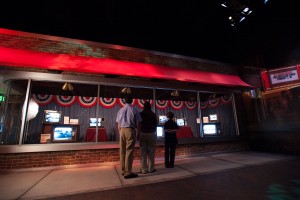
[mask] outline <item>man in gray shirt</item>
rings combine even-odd
[[[116,121],[118,125],[118,129],[120,134],[120,161],[122,172],[122,176],[123,174],[125,179],[138,177],[138,174],[132,173],[132,167],[134,156],[134,149],[136,141],[136,127],[139,131],[140,129],[140,123],[142,119],[139,112],[131,105],[132,101],[133,101],[132,96],[128,95],[125,98],[125,106],[118,111]]]

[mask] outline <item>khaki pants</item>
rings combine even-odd
[[[134,156],[134,148],[136,140],[136,133],[135,129],[131,128],[121,128],[120,131],[120,163],[122,171],[122,172],[126,177],[126,175],[130,175],[132,172],[132,167]]]
[[[140,140],[139,143],[140,147],[141,165],[141,172],[145,173],[150,172],[151,172],[154,170],[155,160],[155,156],[156,140],[156,136],[155,132],[151,133],[146,133],[142,132],[140,136]]]

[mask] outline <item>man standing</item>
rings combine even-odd
[[[125,179],[134,178],[138,177],[138,174],[136,174],[132,173],[132,167],[134,156],[134,149],[136,141],[136,127],[139,131],[140,129],[140,123],[142,119],[138,111],[131,105],[132,101],[133,101],[132,96],[128,95],[125,98],[125,106],[118,111],[116,121],[118,125],[118,129],[120,134],[120,162],[122,171],[122,175],[123,175]]]
[[[139,143],[140,147],[141,167],[141,171],[143,174],[148,173],[152,173],[156,171],[156,169],[154,169],[155,161],[155,155],[156,141],[157,137],[156,136],[157,118],[156,114],[151,110],[151,105],[149,101],[146,101],[144,104],[143,110],[140,114],[142,118],[141,127],[141,133],[138,134]]]

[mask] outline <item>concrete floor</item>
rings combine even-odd
[[[165,168],[161,157],[156,159],[156,166],[157,172],[149,174],[139,174],[139,178],[129,179],[124,179],[121,174],[119,163],[105,163],[95,166],[60,169],[37,170],[33,169],[25,171],[3,172],[0,173],[0,200],[21,199],[57,199],[90,199],[141,199],[145,200],[150,199],[241,199],[245,200],[250,199],[272,199],[272,195],[285,195],[291,199],[300,199],[300,157],[283,155],[261,152],[255,152],[249,151],[245,152],[237,152],[203,155],[185,158],[176,158],[175,164],[175,168]],[[135,173],[139,172],[140,165],[138,160],[135,160],[133,168]],[[287,193],[279,193],[284,191]]]

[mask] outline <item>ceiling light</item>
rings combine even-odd
[[[74,89],[71,83],[66,82],[62,87],[62,90],[68,91],[72,91]]]
[[[178,97],[179,95],[179,94],[178,90],[174,90],[173,92],[172,90],[171,96]]]
[[[246,6],[242,11],[241,13],[244,15],[248,15],[252,13],[252,9],[251,11],[250,8]]]
[[[225,3],[221,3],[221,6],[227,8],[228,7],[227,2],[223,2]]]
[[[247,13],[249,10],[248,6],[247,8],[246,6],[243,10],[244,13]]]
[[[121,92],[124,94],[131,94],[131,89],[128,87],[124,87],[126,88],[123,88]]]

